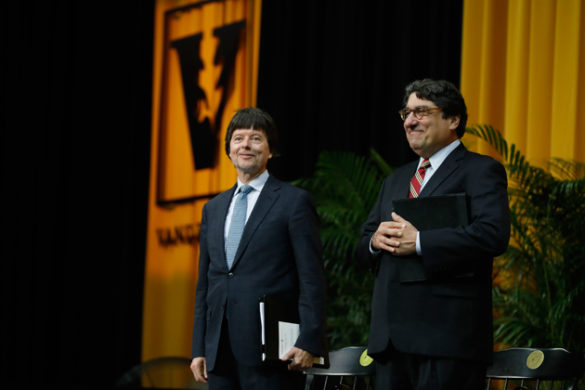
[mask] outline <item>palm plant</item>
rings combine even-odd
[[[360,236],[359,232],[376,200],[382,179],[389,174],[392,170],[376,152],[372,151],[368,158],[348,152],[335,152],[325,151],[319,155],[314,176],[298,180],[294,184],[306,189],[312,193],[321,222],[324,264],[328,285],[328,303],[327,308],[328,336],[331,350],[350,345],[366,345],[369,326],[371,293],[373,284],[373,273],[360,267],[355,260],[355,252]]]
[[[467,132],[487,141],[500,154],[508,172],[511,219],[511,238],[509,247],[505,254],[496,260],[496,271],[494,287],[495,340],[505,345],[535,347],[563,347],[573,351],[585,352],[585,259],[585,164],[577,162],[551,158],[546,169],[530,165],[513,144],[509,146],[499,131],[488,125],[468,128]]]

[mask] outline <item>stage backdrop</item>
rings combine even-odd
[[[223,148],[223,140],[228,122],[238,108],[255,105],[261,0],[221,1],[194,1],[160,0],[156,2],[154,48],[152,134],[143,323],[142,361],[163,356],[190,356],[198,256],[198,237],[202,206],[214,195],[232,186],[236,179],[235,171]]]
[[[516,144],[532,164],[543,166],[549,158],[555,157],[585,161],[585,142],[583,113],[585,109],[585,7],[583,0],[557,0],[543,1],[521,0],[474,0],[464,2],[461,78],[461,88],[469,109],[469,123],[490,124],[503,132],[508,142]],[[478,150],[483,153],[489,153],[491,149],[485,144],[480,144]]]

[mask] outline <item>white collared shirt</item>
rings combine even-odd
[[[266,169],[264,172],[247,184],[252,187],[252,190],[248,193],[247,198],[247,204],[246,223],[251,213],[266,182],[268,180],[269,174]],[[234,207],[235,203],[234,201],[235,197],[239,194],[240,188],[243,184],[238,178],[237,183],[237,188],[234,192],[228,211],[225,223],[224,232],[224,238],[227,239],[228,234]]]
[[[434,173],[440,166],[451,152],[458,147],[462,142],[458,139],[448,145],[444,147],[435,153],[429,158],[430,166],[426,168],[424,178],[420,188],[419,193],[430,179]],[[421,156],[417,168],[417,171],[424,159]]]

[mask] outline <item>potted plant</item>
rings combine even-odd
[[[511,219],[511,239],[507,252],[496,260],[493,292],[495,317],[494,334],[496,341],[508,346],[539,347],[562,347],[575,352],[585,352],[585,257],[585,163],[554,158],[548,161],[546,168],[531,165],[514,145],[508,145],[500,132],[489,125],[469,127],[467,132],[487,141],[499,153],[508,172]]]

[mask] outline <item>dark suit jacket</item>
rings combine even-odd
[[[323,349],[324,303],[325,282],[321,257],[321,245],[317,215],[310,195],[305,191],[269,176],[247,222],[231,270],[227,268],[224,240],[224,225],[229,206],[236,186],[218,195],[204,206],[200,234],[200,255],[194,321],[192,357],[206,357],[207,370],[211,371],[215,366],[223,318],[227,319],[231,346],[236,359],[244,365],[260,365],[261,355],[259,300],[263,295],[278,294],[298,302],[300,321],[300,335],[295,346],[316,354],[321,354]]]
[[[508,245],[510,230],[506,172],[502,165],[490,157],[467,151],[463,145],[459,145],[444,161],[422,190],[420,197],[465,192],[468,198],[470,222],[468,226],[421,231],[420,236],[422,255],[419,259],[424,267],[427,280],[423,282],[400,283],[396,266],[402,259],[385,251],[373,256],[369,250],[370,239],[381,222],[391,220],[392,200],[407,198],[410,180],[416,170],[418,160],[398,169],[384,181],[377,201],[363,227],[358,252],[360,258],[378,266],[373,295],[371,325],[368,352],[373,355],[383,352],[388,346],[407,353],[482,361],[490,359],[493,346],[491,284],[493,257],[502,254]]]

